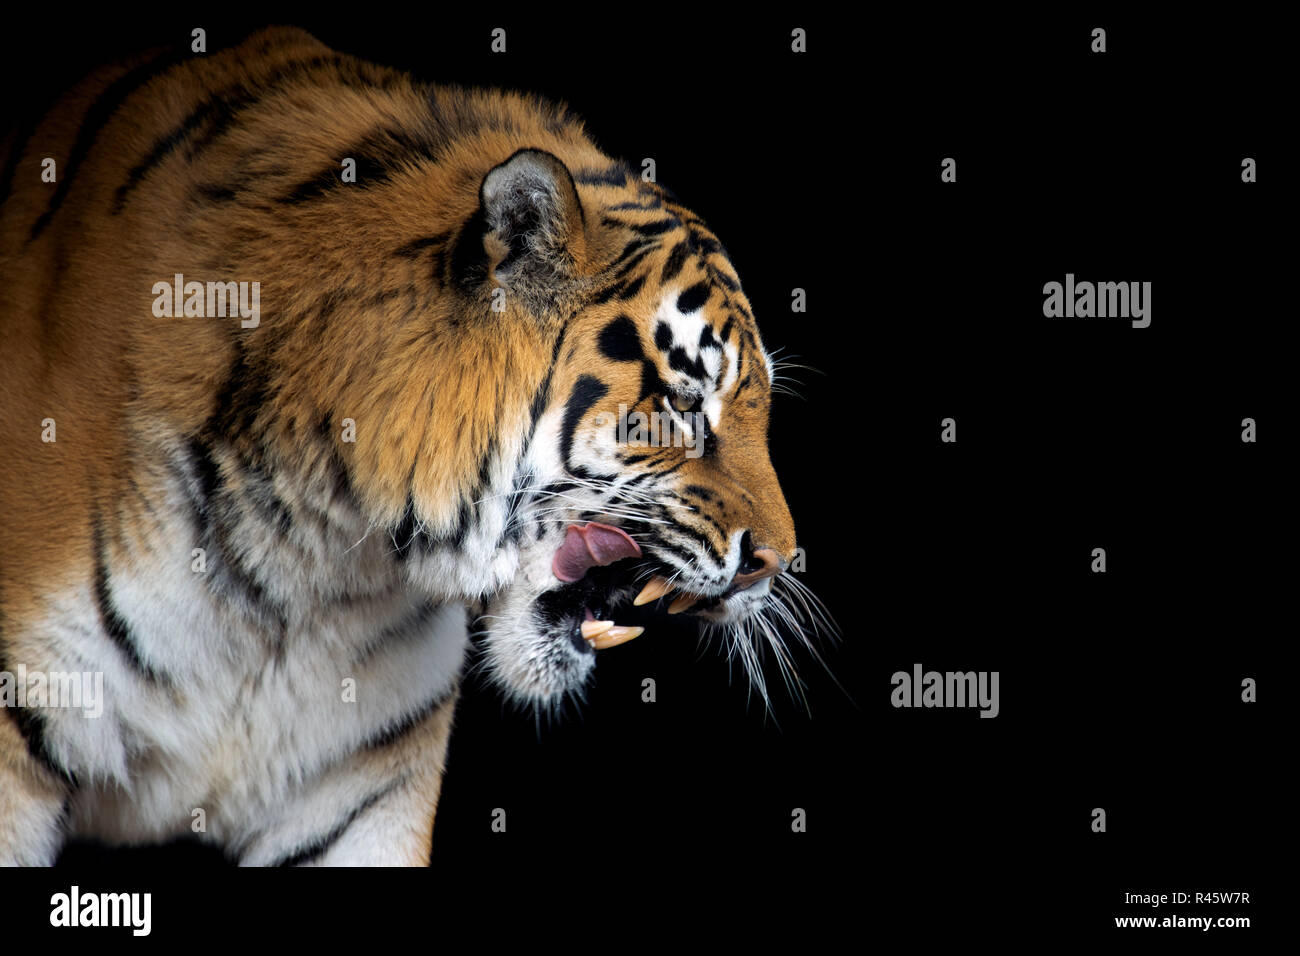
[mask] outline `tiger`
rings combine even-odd
[[[581,700],[599,654],[642,635],[645,627],[617,623],[620,608],[693,616],[763,679],[756,652],[808,638],[824,609],[789,570],[797,552],[793,522],[767,447],[776,366],[760,339],[750,304],[721,241],[663,185],[601,152],[568,105],[527,93],[436,84],[332,50],[302,29],[272,26],[204,57],[159,50],[92,73],[42,117],[6,138],[0,173],[0,701],[0,863],[48,866],[73,837],[116,846],[156,844],[195,834],[239,865],[428,865],[453,716],[468,671],[481,668],[508,701],[545,713]],[[86,674],[84,705],[54,706],[54,687]],[[661,425],[658,441],[630,437],[647,420]]]

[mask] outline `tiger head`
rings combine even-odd
[[[755,642],[771,642],[783,666],[789,661],[774,619],[783,619],[799,635],[808,596],[786,571],[796,554],[795,526],[768,454],[767,436],[774,367],[759,339],[752,312],[724,249],[702,221],[655,184],[643,182],[624,167],[575,173],[549,151],[522,150],[486,174],[480,192],[481,228],[461,237],[461,243],[483,243],[483,255],[460,278],[463,293],[490,308],[493,298],[519,321],[549,330],[551,346],[546,375],[530,413],[524,463],[508,494],[506,534],[519,556],[510,580],[491,599],[483,616],[485,664],[507,689],[531,704],[554,704],[581,687],[594,666],[596,651],[639,635],[641,629],[618,625],[618,612],[630,603],[693,616],[723,632],[761,690]],[[474,261],[476,246],[461,259]]]
[[[279,395],[331,395],[332,408],[291,412],[289,419],[357,422],[356,441],[340,446],[350,483],[369,506],[368,528],[383,527],[382,544],[400,561],[407,584],[437,600],[464,601],[478,612],[480,666],[520,704],[547,709],[581,693],[599,651],[639,634],[618,620],[630,605],[699,618],[744,663],[755,687],[767,697],[758,654],[767,647],[787,679],[792,661],[784,641],[834,627],[789,567],[796,556],[795,530],[766,443],[775,368],[761,344],[749,303],[718,238],[664,189],[601,154],[566,120],[536,131],[545,148],[521,148],[493,131],[535,120],[537,105],[521,103],[483,123],[485,138],[442,148],[437,167],[394,167],[383,184],[291,208],[273,247],[278,262],[293,242],[308,283],[293,299],[320,301],[319,283],[338,284],[356,272],[358,242],[382,274],[342,305],[336,292],[320,305],[329,323],[294,323],[285,341],[265,339],[294,369]],[[320,348],[320,331],[344,347]]]

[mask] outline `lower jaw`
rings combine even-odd
[[[707,606],[700,610],[692,612],[694,616],[708,622],[715,623],[727,620],[728,614],[725,603],[722,599],[714,599],[712,605]]]
[[[537,601],[542,618],[551,627],[567,635],[574,648],[582,653],[593,654],[596,650],[582,634],[581,625],[584,621],[610,620],[612,607],[629,603],[638,589],[624,569],[616,565],[592,567],[582,579],[561,586],[540,596]],[[713,597],[705,597],[679,612],[708,622],[720,622],[728,617],[727,594]],[[660,611],[665,612],[674,599],[670,593],[656,602]],[[646,605],[647,611],[656,605]]]
[[[580,629],[580,622],[576,622],[571,626],[566,629],[571,645],[580,653],[595,655],[596,649],[583,636]]]

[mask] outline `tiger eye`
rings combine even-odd
[[[688,412],[692,410],[695,404],[694,398],[690,396],[674,395],[671,400],[672,405],[678,412]]]

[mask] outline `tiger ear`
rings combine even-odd
[[[488,230],[483,239],[491,273],[508,292],[520,295],[527,306],[536,313],[550,312],[582,275],[587,256],[584,214],[572,175],[562,161],[547,151],[523,148],[486,174],[480,190],[481,206]]]

